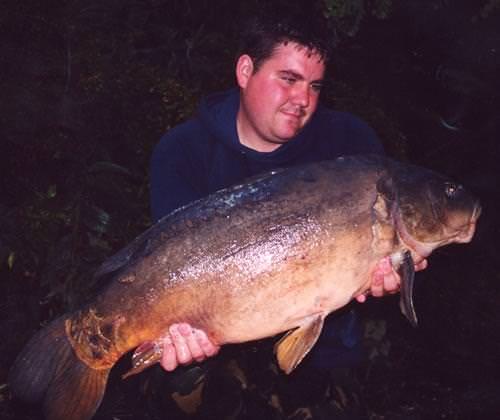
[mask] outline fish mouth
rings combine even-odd
[[[432,242],[421,242],[414,238],[407,230],[399,212],[396,209],[395,216],[395,223],[397,232],[400,240],[404,247],[410,251],[415,265],[417,265],[429,256],[436,248],[452,243],[467,243],[471,241],[475,233],[477,222],[482,211],[481,205],[477,202],[476,202],[469,220],[463,227],[444,229],[450,233],[443,235],[443,239]]]
[[[440,242],[438,246],[444,245],[448,243],[469,243],[472,239],[475,233],[477,225],[477,222],[482,212],[482,208],[479,202],[480,201],[476,201],[470,218],[468,222],[464,226],[457,229],[452,228],[451,226],[450,230],[456,230],[456,232],[451,234],[448,238]]]
[[[475,206],[470,220],[468,224],[466,231],[461,232],[457,235],[456,242],[461,243],[467,243],[471,241],[474,235],[477,226],[477,222],[482,212],[482,207],[478,201]]]

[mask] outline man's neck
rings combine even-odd
[[[240,113],[238,113],[236,122],[238,139],[241,144],[253,150],[264,153],[268,153],[272,152],[281,146],[281,144],[268,141],[262,139],[255,135],[250,134],[250,130],[248,130],[248,123],[245,118],[242,118]]]

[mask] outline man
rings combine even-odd
[[[383,149],[373,130],[360,120],[350,114],[332,111],[317,105],[329,56],[328,34],[314,22],[282,19],[278,21],[254,20],[244,32],[241,50],[235,68],[238,89],[212,95],[202,101],[197,116],[168,131],[154,150],[151,166],[151,203],[153,217],[155,221],[177,208],[225,187],[242,182],[245,178],[276,168],[335,158],[341,155],[368,153],[383,153]],[[210,343],[205,333],[185,324],[173,325],[165,341],[164,354],[161,364],[168,372],[174,370],[178,365],[202,360],[217,353],[218,348]],[[349,312],[344,318],[326,323],[322,336],[309,357],[314,360],[316,350],[320,356],[317,366],[337,365],[348,359],[331,360],[322,348],[339,347],[335,354],[346,355],[359,343],[353,313]],[[396,292],[399,287],[399,278],[393,271],[389,261],[383,259],[372,279],[371,294],[375,296]],[[361,295],[355,298],[362,303],[366,298]]]

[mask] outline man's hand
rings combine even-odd
[[[393,294],[398,292],[400,288],[400,276],[394,271],[389,257],[384,257],[378,264],[373,274],[369,292],[360,295],[356,296],[356,300],[361,303],[365,302],[367,294],[368,293],[376,297],[380,297],[389,294]],[[425,269],[427,266],[427,260],[425,259],[416,264],[415,265],[415,271],[419,271]]]
[[[168,371],[173,371],[179,364],[184,365],[192,363],[193,361],[200,362],[209,357],[216,355],[221,348],[211,342],[204,331],[197,329],[193,329],[188,323],[172,324],[169,329],[169,335],[164,336],[164,344],[163,355],[160,363],[163,368]]]

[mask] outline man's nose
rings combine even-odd
[[[294,87],[293,95],[292,96],[292,100],[295,105],[299,105],[303,108],[307,108],[309,104],[310,98],[310,94],[309,87],[307,83],[297,83]]]

